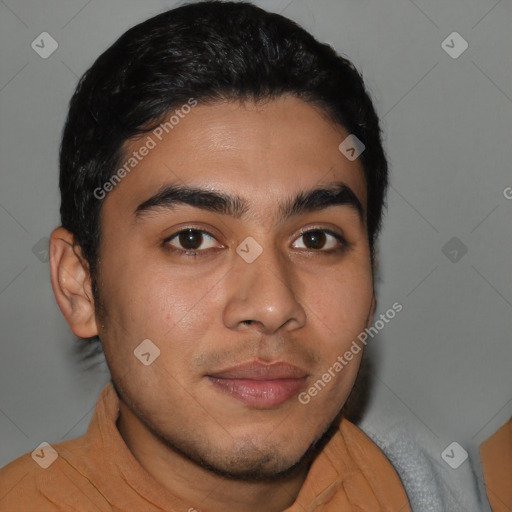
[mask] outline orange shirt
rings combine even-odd
[[[512,509],[512,419],[511,419],[480,446],[480,454],[487,495],[493,512],[510,512]]]
[[[174,512],[194,512],[195,508],[172,494],[152,477],[138,462],[127,447],[116,426],[119,413],[119,400],[110,381],[102,390],[86,433],[78,438],[43,447],[22,456],[0,469],[0,512],[47,512],[51,511],[104,512],[120,511],[149,512],[159,511]],[[283,512],[410,512],[408,501],[397,474],[379,448],[358,428],[347,420],[342,419],[338,430],[313,462],[295,503]],[[40,467],[48,464],[54,458],[53,462],[46,468]]]

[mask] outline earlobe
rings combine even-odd
[[[77,336],[85,338],[94,336],[98,334],[95,316],[94,300],[92,295],[91,282],[88,266],[83,257],[79,246],[74,244],[74,238],[72,234],[62,227],[58,227],[51,233],[49,247],[50,273],[52,288],[58,305],[73,333]]]

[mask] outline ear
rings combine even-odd
[[[82,255],[81,248],[74,244],[74,238],[72,234],[62,227],[58,227],[51,233],[49,247],[50,274],[52,287],[56,300],[61,311],[74,334],[79,337],[85,338],[94,336],[98,334],[95,316],[95,310],[89,268]]]
[[[370,309],[368,315],[366,324],[366,328],[368,328],[372,325],[375,312],[376,308],[376,302],[375,291],[373,291]]]

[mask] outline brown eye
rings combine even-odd
[[[297,241],[302,240],[302,245],[298,246],[294,245],[295,248],[323,251],[326,252],[330,250],[343,248],[344,244],[343,238],[339,235],[329,230],[321,229],[313,229],[304,232],[298,237]]]
[[[315,249],[321,249],[324,245],[327,238],[324,232],[320,231],[310,231],[302,235],[305,244],[308,248]]]
[[[214,247],[215,238],[205,231],[197,229],[187,228],[176,233],[167,239],[166,242],[176,249],[187,251],[196,251],[200,249],[202,251]],[[208,240],[211,243],[208,245]]]
[[[198,249],[201,245],[203,239],[203,235],[200,231],[189,229],[178,234],[178,240],[182,247],[187,250],[194,250]]]

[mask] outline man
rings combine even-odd
[[[0,469],[0,510],[68,510],[290,512],[409,511],[407,497],[393,468],[374,443],[344,417],[344,408],[357,374],[365,342],[364,331],[371,325],[375,306],[374,282],[375,246],[387,184],[387,171],[378,120],[361,78],[352,65],[289,20],[246,3],[201,2],[170,10],[129,30],[97,60],[81,80],[72,99],[62,141],[60,166],[61,226],[53,231],[50,243],[51,282],[59,306],[75,336],[100,340],[112,378],[102,392],[86,435],[77,439],[40,447]]]

